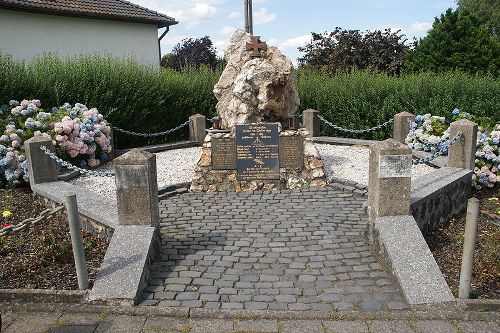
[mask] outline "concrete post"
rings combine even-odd
[[[310,137],[315,137],[320,136],[320,120],[318,116],[319,115],[319,111],[313,109],[309,109],[304,111],[303,112],[303,123],[304,127],[309,131]]]
[[[77,203],[77,198],[75,193],[66,193],[65,205],[67,210],[72,246],[79,289],[84,290],[88,289],[89,284],[88,273],[86,266],[85,254],[83,244],[83,239],[81,231],[81,227]]]
[[[189,118],[189,136],[191,141],[197,141],[202,146],[206,135],[206,117],[200,114],[196,114],[190,117]]]
[[[405,140],[408,135],[410,131],[411,123],[415,121],[415,117],[413,114],[406,112],[395,114],[394,118],[393,135],[393,139],[398,142],[405,144]]]
[[[448,161],[447,166],[450,167],[474,170],[475,164],[475,157],[477,141],[478,124],[466,119],[462,119],[451,123],[450,135],[450,139],[454,137],[458,133],[462,133],[462,137],[448,150]]]
[[[24,145],[28,166],[30,185],[31,186],[42,183],[49,182],[53,182],[58,180],[56,162],[48,156],[45,152],[40,149],[41,146],[44,146],[52,152],[54,152],[52,140],[44,136],[36,136],[27,140]]]
[[[468,200],[466,220],[462,261],[459,288],[459,298],[464,299],[468,299],[470,295],[470,291],[472,279],[474,254],[476,242],[477,229],[477,225],[479,213],[479,207],[480,201],[476,198],[472,198]]]
[[[373,221],[378,217],[410,215],[411,170],[412,168],[412,153],[410,148],[392,139],[390,139],[376,143],[370,146],[369,179],[368,206],[369,217]]]
[[[159,226],[159,207],[157,178],[156,157],[154,154],[137,149],[133,149],[114,160],[116,191],[118,214],[118,221],[120,225],[149,225],[155,227]]]

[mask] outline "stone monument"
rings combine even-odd
[[[323,162],[307,130],[301,127],[296,116],[299,105],[296,77],[292,62],[275,47],[269,47],[256,36],[238,30],[232,37],[225,51],[227,65],[214,89],[214,93],[218,101],[217,106],[218,119],[214,123],[214,128],[208,130],[203,145],[202,152],[190,189],[195,192],[210,191],[242,191],[303,188],[325,186],[326,182]]]

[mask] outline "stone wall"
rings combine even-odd
[[[321,159],[312,139],[308,137],[309,133],[304,128],[297,131],[289,130],[280,132],[280,137],[289,136],[302,136],[304,139],[304,168],[300,169],[280,168],[280,180],[238,181],[236,170],[212,170],[211,143],[212,138],[234,138],[235,134],[225,133],[209,133],[205,139],[202,150],[202,154],[197,166],[193,180],[191,184],[191,191],[196,192],[236,192],[260,190],[291,189],[323,187],[327,184],[324,168],[324,163]]]
[[[412,183],[411,202],[411,211],[421,231],[425,233],[435,230],[438,226],[452,215],[457,214],[466,210],[467,204],[467,200],[471,197],[472,185],[472,171],[468,170],[445,167],[437,170],[423,177],[419,178]]]

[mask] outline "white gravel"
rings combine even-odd
[[[328,178],[333,177],[342,178],[366,185],[368,184],[369,162],[369,147],[332,145],[328,144],[315,144],[321,156],[325,163],[325,171]],[[412,180],[416,179],[435,170],[434,168],[423,164],[412,166]]]
[[[325,163],[325,171],[328,177],[336,177],[354,181],[365,185],[368,183],[369,151],[367,147],[344,146],[325,144],[316,144],[320,154]],[[159,188],[170,185],[174,185],[184,183],[190,183],[193,177],[196,165],[201,155],[201,147],[194,147],[167,151],[156,153],[157,159],[157,179]],[[115,198],[115,185],[113,177],[99,177],[82,176],[69,182],[72,184],[90,190],[110,198]],[[434,170],[431,166],[424,165],[413,166],[412,173],[413,180]],[[112,162],[98,169],[102,171],[108,170],[112,170]]]
[[[158,188],[166,186],[184,183],[190,183],[193,177],[196,165],[201,155],[201,147],[195,147],[191,148],[179,149],[156,153],[157,175]],[[111,198],[115,198],[115,192],[116,188],[114,180],[114,177],[101,177],[81,176],[69,182],[73,185],[88,189],[97,193]],[[97,169],[99,171],[111,171],[113,166],[111,162],[106,165]]]

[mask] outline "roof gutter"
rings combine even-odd
[[[162,60],[161,51],[161,41],[169,31],[170,27],[171,26],[167,26],[166,25],[165,30],[159,38],[158,41],[159,57],[160,65],[161,67],[161,58]]]

